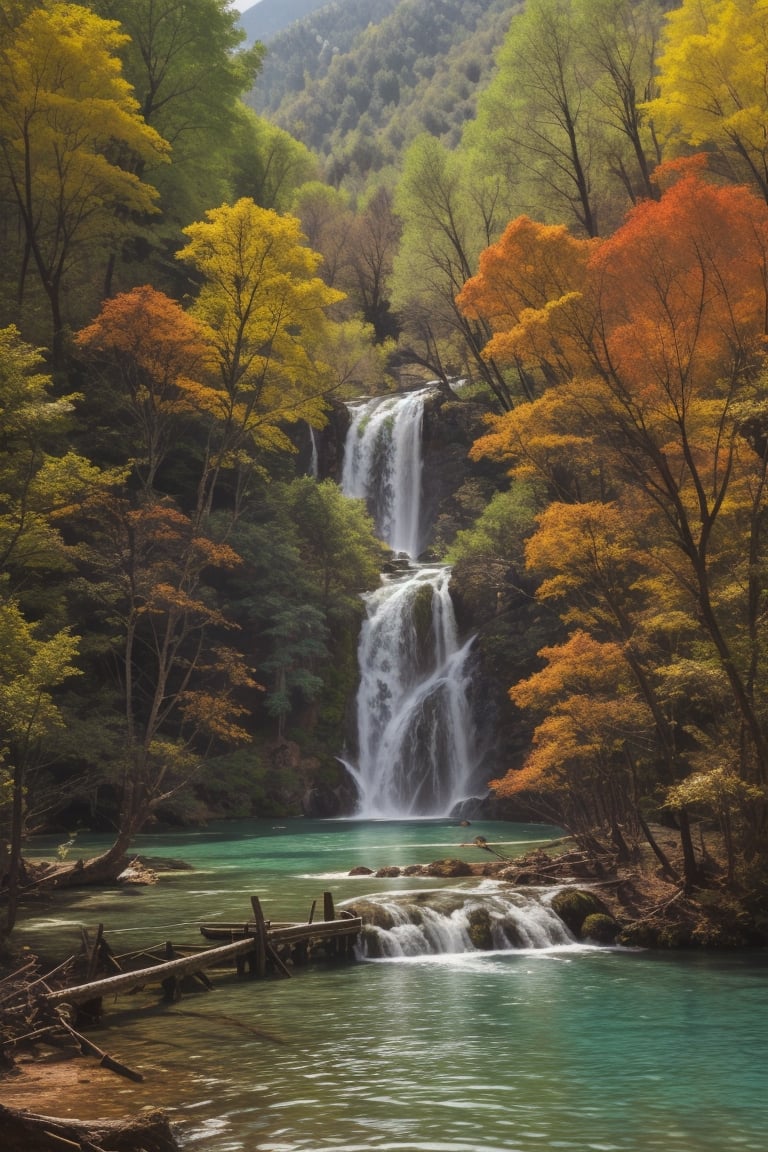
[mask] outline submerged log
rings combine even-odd
[[[86,1149],[90,1152],[179,1152],[180,1147],[173,1134],[169,1121],[163,1112],[157,1110],[132,1118],[115,1121],[104,1120],[80,1121],[41,1115],[22,1109],[9,1108],[0,1104],[0,1128],[4,1149],[28,1152],[63,1152],[68,1146],[77,1150]]]

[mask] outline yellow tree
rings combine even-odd
[[[765,91],[766,65],[768,61],[768,4],[763,0],[685,0],[666,15],[667,24],[659,62],[659,95],[644,106],[660,134],[666,134],[669,143],[680,150],[705,147],[718,149],[732,178],[754,182],[764,197],[768,200],[768,108]]]
[[[78,4],[55,4],[33,8],[24,21],[0,40],[0,179],[18,214],[22,241],[17,288],[22,298],[30,264],[35,270],[50,307],[55,361],[61,363],[64,329],[63,300],[67,276],[87,253],[110,251],[129,225],[131,215],[155,211],[156,192],[135,174],[136,163],[162,159],[168,147],[159,135],[144,122],[116,55],[126,38],[115,21],[105,21]]]
[[[203,282],[192,312],[207,328],[217,356],[219,384],[217,424],[209,449],[210,467],[206,469],[200,495],[200,510],[209,508],[222,469],[232,470],[236,480],[235,507],[242,496],[258,452],[293,449],[282,427],[302,419],[318,427],[325,422],[325,397],[338,381],[329,355],[334,324],[327,311],[344,298],[343,293],[328,287],[316,273],[321,257],[304,245],[299,220],[259,207],[249,198],[208,211],[206,221],[194,223],[184,230],[189,242],[177,255],[198,271]]]

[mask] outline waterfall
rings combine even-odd
[[[311,448],[310,458],[308,470],[308,475],[315,479],[319,479],[319,458],[316,432],[312,425],[308,424]]]
[[[574,937],[549,905],[546,893],[515,889],[486,891],[447,888],[438,890],[377,894],[349,902],[349,907],[364,918],[364,928],[359,947],[360,958],[396,957],[480,951],[509,951],[519,949],[540,949],[574,945]]]
[[[392,550],[415,559],[421,550],[420,519],[421,471],[421,440],[424,402],[431,389],[423,389],[393,397],[375,398],[350,405],[351,421],[346,441],[341,486],[346,495],[365,499],[374,518],[379,536]]]
[[[357,763],[343,760],[359,791],[359,815],[370,819],[444,815],[473,795],[476,772],[476,739],[468,700],[470,641],[460,645],[449,587],[451,570],[444,566],[420,566],[412,563],[403,575],[383,577],[381,586],[364,597],[367,617],[362,626],[358,650],[360,681],[357,698]],[[420,551],[421,430],[424,404],[429,388],[417,392],[361,402],[351,407],[352,418],[346,443],[342,486],[346,495],[366,498],[380,534],[393,549],[414,558]]]

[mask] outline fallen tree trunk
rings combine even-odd
[[[161,1111],[157,1110],[126,1119],[114,1121],[105,1120],[79,1121],[40,1115],[25,1110],[0,1106],[0,1140],[4,1149],[28,1152],[65,1152],[68,1146],[78,1152],[174,1152],[181,1152],[166,1115]]]
[[[49,1003],[78,1003],[123,992],[151,983],[161,982],[170,976],[179,976],[216,965],[253,951],[256,946],[256,937],[246,937],[241,940],[213,949],[208,949],[196,954],[158,964],[132,972],[128,972],[74,987],[59,989],[48,994]]]

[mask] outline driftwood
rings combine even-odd
[[[46,1116],[0,1105],[0,1143],[7,1152],[65,1152],[68,1148],[80,1152],[172,1152],[180,1152],[180,1147],[175,1138],[165,1113],[157,1110],[132,1118],[115,1121],[106,1120],[80,1121]]]

